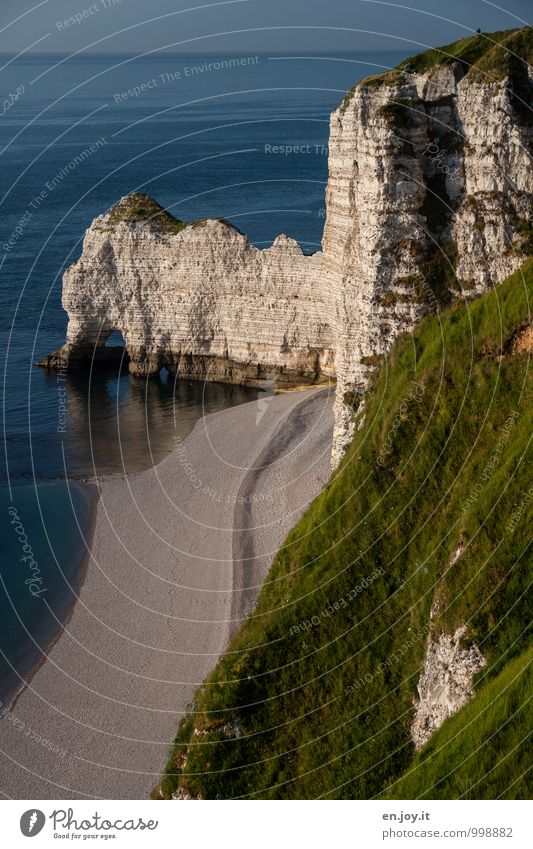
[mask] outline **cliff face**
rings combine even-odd
[[[331,373],[334,368],[333,336],[329,321],[329,303],[314,289],[319,258],[305,256],[295,241],[280,235],[270,249],[258,250],[229,223],[214,219],[183,226],[147,197],[135,195],[123,199],[111,212],[96,219],[85,235],[82,257],[66,271],[63,282],[63,305],[69,316],[67,344],[60,353],[72,366],[99,351],[113,330],[119,330],[124,337],[131,373],[138,375],[154,374],[163,366],[176,373],[193,378],[253,384],[257,379],[274,378],[280,383],[315,382],[322,373]],[[144,220],[132,213],[140,208],[145,214]]]
[[[333,292],[337,346],[337,390],[334,459],[338,461],[353,433],[353,400],[363,393],[369,377],[398,335],[411,330],[424,313],[456,299],[482,294],[518,268],[531,248],[530,208],[533,177],[530,165],[531,125],[527,104],[531,104],[531,68],[524,63],[502,67],[485,56],[490,72],[458,62],[430,67],[422,73],[410,73],[408,62],[398,70],[364,81],[349,94],[331,117],[327,215],[323,246],[324,259]],[[518,37],[510,36],[509,51]]]
[[[411,330],[424,313],[459,298],[478,296],[513,272],[531,251],[530,206],[533,178],[528,151],[531,141],[531,67],[519,57],[531,57],[531,29],[472,38],[409,60],[397,69],[360,83],[331,116],[327,213],[322,252],[306,257],[293,240],[281,235],[270,249],[258,250],[232,226],[219,220],[182,225],[148,198],[136,195],[124,199],[108,214],[96,219],[86,235],[82,257],[64,274],[63,304],[69,315],[67,346],[43,363],[52,367],[61,361],[73,365],[97,353],[113,328],[123,332],[133,374],[150,374],[164,366],[187,377],[247,383],[274,377],[280,383],[311,382],[336,373],[338,383],[333,461],[338,462],[354,431],[354,407],[359,407],[370,377],[398,335]]]

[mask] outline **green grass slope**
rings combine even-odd
[[[181,724],[162,782],[154,791],[154,798],[169,797],[178,788],[204,798],[369,798],[384,794],[460,796],[524,795],[524,756],[513,749],[522,734],[522,714],[513,712],[523,696],[522,655],[528,645],[528,561],[533,493],[527,455],[531,431],[530,355],[521,332],[529,321],[533,283],[533,261],[529,260],[515,275],[481,299],[424,319],[413,336],[396,343],[368,394],[364,421],[337,472],[292,532],[276,558],[255,608],[198,694],[192,712]],[[476,678],[474,700],[446,723],[416,757],[410,735],[416,691],[428,633],[451,632],[466,623],[465,643],[475,640],[487,662]],[[497,752],[506,769],[484,777]],[[463,760],[471,754],[479,770],[471,773]],[[483,761],[475,751],[483,743]]]
[[[533,27],[527,27],[489,33],[479,33],[438,48],[432,48],[403,61],[395,68],[369,77],[359,82],[348,91],[341,104],[342,112],[346,108],[356,89],[362,86],[378,87],[401,82],[405,75],[430,73],[444,66],[458,66],[462,74],[484,83],[498,82],[505,78],[509,78],[509,85],[516,98],[515,105],[526,113],[531,99],[531,86],[527,73],[527,65],[533,63]]]
[[[469,73],[473,69],[488,75],[494,74],[498,78],[509,72],[514,58],[518,58],[523,63],[530,63],[533,57],[533,27],[508,30],[491,33],[480,33],[439,48],[433,48],[403,61],[397,69],[411,73],[424,73],[433,68],[460,63],[465,73]]]

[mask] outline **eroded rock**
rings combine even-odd
[[[440,727],[446,718],[456,713],[474,694],[472,686],[474,675],[485,666],[485,660],[478,647],[474,643],[468,648],[461,648],[461,642],[466,633],[466,626],[462,626],[452,635],[444,633],[435,639],[430,637],[418,686],[419,700],[416,704],[416,711],[410,734],[417,750],[423,746],[434,732]]]

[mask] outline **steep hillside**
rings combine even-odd
[[[424,319],[414,334],[395,343],[366,395],[364,421],[354,408],[355,436],[336,474],[288,538],[277,557],[254,610],[197,696],[191,714],[182,722],[165,775],[153,798],[367,798],[386,793],[396,796],[525,796],[526,753],[522,749],[529,611],[527,598],[529,542],[533,496],[527,458],[531,429],[531,299],[533,292],[533,261],[529,260],[501,285],[479,299]]]

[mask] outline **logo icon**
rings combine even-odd
[[[37,835],[41,831],[45,824],[46,818],[43,812],[37,809],[31,809],[22,814],[20,821],[20,828],[23,835],[27,837],[32,837]]]
[[[277,381],[275,372],[272,372],[266,375],[266,379],[259,381],[259,388],[264,394],[259,396],[257,402],[256,425],[258,425],[266,412],[269,404],[272,399],[276,394]]]

